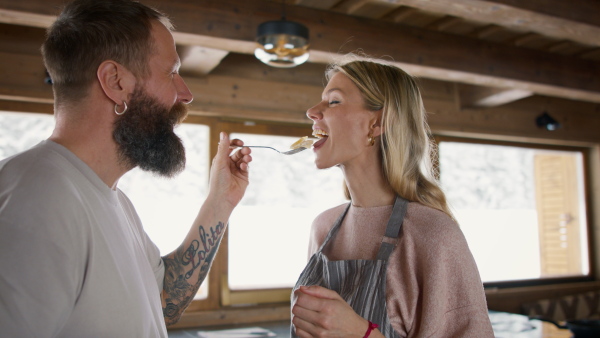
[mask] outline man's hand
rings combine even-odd
[[[210,174],[209,194],[208,198],[223,203],[228,203],[227,207],[234,208],[242,198],[249,183],[248,176],[248,172],[249,164],[252,160],[250,148],[242,148],[232,154],[233,149],[244,144],[241,140],[237,139],[230,141],[227,133],[221,132],[220,136],[220,141],[217,153],[212,163]]]
[[[239,140],[230,141],[226,133],[222,133],[217,153],[212,163],[210,175],[209,194],[183,243],[173,252],[163,257],[165,268],[165,274],[161,296],[164,316],[166,325],[175,324],[192,300],[198,289],[206,277],[212,264],[225,231],[230,214],[243,196],[248,185],[248,163],[252,160],[249,148],[243,148],[231,154],[233,149],[244,144]]]
[[[292,321],[296,330],[296,334],[300,337],[363,337],[369,325],[367,320],[359,316],[346,301],[341,298],[337,292],[328,289],[320,286],[301,286],[295,293],[297,299],[292,309],[293,319]],[[375,330],[371,336],[375,337],[381,334]]]

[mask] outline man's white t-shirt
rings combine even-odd
[[[120,190],[112,190],[82,161],[63,146],[48,140],[25,152],[0,161],[0,337],[167,337],[160,297],[164,274],[164,266],[158,249],[147,236],[131,202]]]

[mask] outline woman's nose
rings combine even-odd
[[[320,109],[320,105],[318,104],[308,109],[306,113],[307,117],[313,121],[322,119],[322,113]]]
[[[175,76],[177,76],[179,81],[176,83],[177,89],[178,100],[183,103],[188,104],[192,102],[193,100],[193,95],[185,83],[185,82],[182,77],[178,74]]]

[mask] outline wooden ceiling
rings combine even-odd
[[[140,0],[167,13],[176,25],[175,37],[182,62],[181,71],[195,96],[194,110],[210,115],[238,115],[242,113],[262,119],[281,119],[278,112],[283,109],[298,115],[318,99],[323,85],[323,71],[327,63],[342,54],[359,50],[369,55],[391,60],[426,83],[426,87],[444,88],[459,97],[458,104],[463,108],[478,108],[497,107],[529,97],[539,96],[579,101],[598,106],[600,102],[600,1],[586,0],[295,0],[276,1],[258,0]],[[0,0],[0,69],[3,74],[0,79],[0,108],[15,107],[15,102],[42,105],[52,103],[51,91],[43,81],[45,75],[39,51],[45,28],[51,25],[64,0]],[[287,19],[305,24],[310,30],[311,55],[308,63],[291,69],[275,69],[262,64],[253,57],[256,29],[261,22],[281,19],[284,10]],[[304,116],[289,121],[301,122]]]

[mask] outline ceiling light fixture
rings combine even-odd
[[[256,40],[258,45],[254,53],[257,59],[270,66],[282,68],[288,68],[297,66],[307,61],[309,56],[308,50],[309,44],[309,31],[307,27],[297,22],[289,21],[285,20],[285,13],[283,13],[281,20],[275,21],[269,21],[262,23],[258,26]]]

